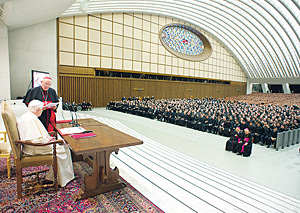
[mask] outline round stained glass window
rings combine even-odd
[[[207,59],[211,54],[212,50],[209,42],[205,36],[198,31],[188,26],[179,24],[171,24],[165,26],[161,29],[159,34],[160,40],[163,45],[168,51],[177,56],[184,59],[188,60],[199,61]]]

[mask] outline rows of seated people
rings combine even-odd
[[[251,93],[251,94],[236,96],[238,97],[228,97],[224,99],[227,101],[233,101],[237,100],[241,102],[244,102],[248,104],[257,104],[262,105],[260,104],[268,105],[273,104],[271,105],[288,106],[296,106],[294,107],[300,106],[300,94],[292,94],[274,93]]]
[[[137,97],[133,96],[134,97],[129,97],[128,99],[129,101],[133,100],[133,101],[138,100],[142,101],[141,100],[145,101],[146,100],[147,101],[151,99],[152,99],[153,101],[154,97],[153,95],[151,98],[148,96],[146,97],[145,95],[142,100],[142,97],[138,96]],[[122,96],[122,101],[126,100],[126,99],[125,95],[123,98]]]
[[[92,110],[92,103],[91,102],[87,102],[83,101],[81,104],[82,109],[81,110],[83,111]]]
[[[113,101],[107,104],[108,109],[145,117],[186,127],[205,132],[231,137],[234,131],[238,126],[242,132],[247,127],[252,137],[252,142],[267,146],[268,148],[272,145],[276,148],[276,143],[277,133],[280,132],[300,128],[300,111],[298,107],[250,104],[245,103],[238,101],[228,101],[221,99],[206,98],[204,99],[155,99],[131,100]]]
[[[76,112],[80,110],[81,111],[85,111],[92,110],[92,103],[90,102],[83,101],[82,103],[78,103],[72,102],[73,103],[67,102],[66,104],[68,105],[63,107],[65,108],[63,109],[67,110],[74,111]]]

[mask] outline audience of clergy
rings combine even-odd
[[[243,155],[245,157],[249,157],[251,155],[252,147],[252,136],[248,128],[245,128],[243,134],[242,133],[241,138],[238,138],[238,141],[235,148],[238,154],[239,155]]]
[[[246,156],[251,154],[251,148],[252,142],[267,146],[268,149],[271,146],[276,146],[277,133],[294,129],[300,128],[300,111],[296,104],[299,100],[296,98],[294,102],[289,100],[290,105],[283,104],[282,99],[277,99],[281,104],[266,104],[246,103],[238,100],[238,96],[233,99],[216,99],[212,98],[194,99],[156,99],[152,98],[136,99],[128,99],[124,98],[120,101],[112,101],[107,104],[107,109],[128,113],[178,125],[183,126],[197,130],[229,137],[235,137],[238,126],[241,136],[239,136],[241,144],[237,152]],[[250,142],[244,140],[246,132]],[[256,98],[256,94],[245,96]]]
[[[78,103],[78,104],[73,101],[72,103],[68,102],[65,103],[69,106],[63,108],[66,110],[68,110],[77,112],[79,110],[86,111],[90,110],[91,112],[92,108],[92,102],[88,102],[84,101],[82,103]]]

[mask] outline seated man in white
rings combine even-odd
[[[28,111],[19,118],[17,122],[20,138],[20,139],[24,141],[28,141],[34,143],[46,143],[50,141],[55,139],[49,135],[47,131],[41,122],[38,118],[43,111],[43,102],[36,100],[32,100],[28,106]],[[58,179],[58,183],[62,188],[70,181],[74,178],[74,173],[73,168],[72,161],[69,148],[65,145],[61,146],[57,144]],[[30,155],[47,154],[52,154],[53,146],[51,145],[42,147],[38,147],[28,146],[24,145],[22,151],[26,154]],[[50,181],[54,181],[54,176],[52,166],[46,176],[46,180]]]

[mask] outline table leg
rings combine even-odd
[[[91,155],[93,159],[92,158],[93,164],[93,172],[91,176],[87,175],[84,176],[84,182],[85,186],[81,188],[79,195],[74,198],[78,200],[83,199],[84,199],[106,192],[122,188],[126,186],[125,184],[119,182],[119,171],[117,167],[115,167],[112,171],[110,168],[110,156],[112,152],[117,151],[115,150],[106,150],[108,151],[103,151],[95,153]]]

